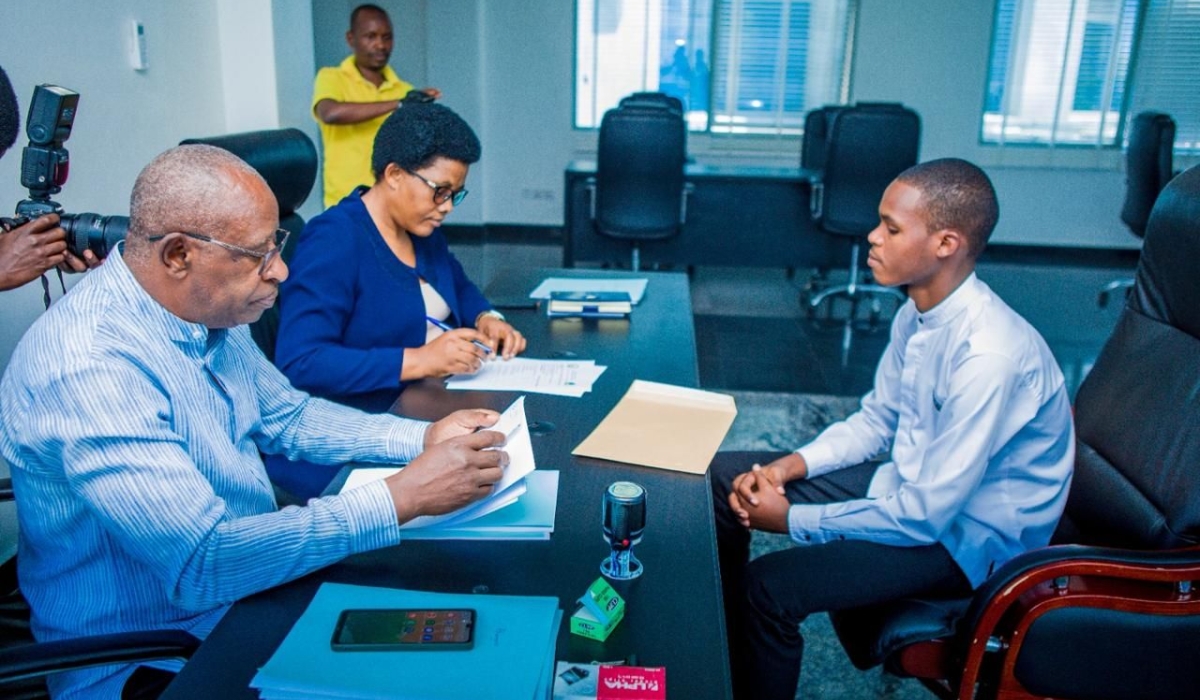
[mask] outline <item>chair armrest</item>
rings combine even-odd
[[[188,659],[201,644],[197,638],[181,630],[155,630],[92,636],[74,639],[30,644],[0,649],[0,684],[67,671],[102,665],[168,659]]]
[[[588,192],[589,200],[589,217],[593,222],[596,218],[596,196],[597,182],[595,176],[589,177],[585,180],[585,185]]]
[[[968,625],[975,626],[997,598],[1019,594],[1038,584],[1064,576],[1079,575],[1105,576],[1111,578],[1147,581],[1188,581],[1200,576],[1200,546],[1169,550],[1138,550],[1080,545],[1055,545],[1027,552],[1009,561],[989,578],[976,592],[963,620]]]
[[[695,187],[693,183],[685,182],[681,199],[679,224],[682,226],[686,223],[687,205],[688,198],[694,193]]]
[[[1169,550],[1135,550],[1079,545],[1057,545],[1027,552],[1005,564],[977,590],[963,618],[957,637],[961,644],[958,654],[963,661],[959,688],[970,688],[978,681],[986,654],[992,651],[1007,651],[1012,640],[1008,639],[1010,628],[1028,623],[1025,612],[1035,618],[1050,600],[1054,607],[1069,606],[1075,596],[1079,605],[1096,606],[1101,599],[1139,601],[1143,610],[1159,610],[1194,606],[1200,599],[1192,594],[1192,582],[1200,580],[1200,546]]]
[[[823,177],[823,173],[814,173],[809,181],[810,187],[810,215],[814,221],[819,221],[823,215],[823,196],[824,190]]]

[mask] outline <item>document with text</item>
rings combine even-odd
[[[508,454],[509,460],[500,481],[493,485],[492,495],[447,514],[432,516],[419,516],[403,524],[401,529],[411,529],[441,525],[454,525],[467,522],[514,503],[527,490],[526,477],[536,469],[524,406],[524,396],[520,396],[501,415],[496,424],[488,429],[506,434],[506,443],[502,449]],[[378,478],[385,478],[399,469],[385,468],[357,469],[351,473],[341,491],[346,491]]]
[[[446,388],[452,390],[472,390],[515,391],[579,397],[590,391],[594,383],[606,368],[590,360],[545,360],[525,358],[516,358],[507,361],[495,360],[484,363],[479,372],[471,375],[455,375],[447,379]]]

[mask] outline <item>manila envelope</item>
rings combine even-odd
[[[635,380],[625,395],[599,425],[571,454],[698,474],[705,472],[732,424],[737,412],[733,397],[711,392],[640,380]]]

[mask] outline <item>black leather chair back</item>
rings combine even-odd
[[[1160,194],[1149,218],[1133,291],[1115,329],[1078,392],[1075,405],[1078,444],[1075,475],[1059,540],[1141,549],[1172,548],[1200,544],[1200,271],[1200,167],[1195,167],[1173,179]]]
[[[801,167],[807,169],[820,170],[824,168],[826,157],[826,146],[829,133],[829,124],[833,116],[845,107],[839,106],[825,106],[806,113],[801,154]]]
[[[285,263],[289,261],[296,242],[305,222],[296,212],[312,191],[317,173],[317,151],[311,139],[296,127],[233,134],[211,137],[187,139],[180,144],[207,144],[228,150],[242,159],[261,174],[277,199],[279,210],[280,226],[292,233],[282,254]],[[266,311],[260,319],[251,325],[251,333],[266,357],[273,361],[279,318],[277,305]]]
[[[278,201],[281,220],[293,214],[306,200],[314,185],[317,171],[317,152],[310,138],[303,132],[295,128],[257,131],[202,138],[184,139],[180,144],[207,144],[228,150],[244,160],[263,176]]]
[[[628,240],[664,239],[677,234],[681,227],[680,217],[684,190],[684,165],[686,157],[686,125],[680,112],[660,104],[643,105],[636,103],[608,111],[602,119],[599,137],[596,181],[595,224],[598,232],[610,237]]]
[[[622,98],[619,103],[618,108],[631,108],[638,107],[667,109],[681,115],[683,114],[683,104],[679,98],[660,92],[637,92]]]
[[[806,117],[801,163],[803,167],[821,170],[823,192],[822,211],[819,224],[824,231],[840,235],[863,236],[877,226],[879,203],[886,188],[902,171],[918,163],[921,123],[915,111],[896,103],[858,103],[852,106],[829,106],[809,113]]]
[[[1129,141],[1126,154],[1126,195],[1121,214],[1122,220],[1137,237],[1143,237],[1151,211],[1158,196],[1172,176],[1173,160],[1173,149],[1176,127],[1175,122],[1169,115],[1148,111],[1137,114],[1130,123]]]

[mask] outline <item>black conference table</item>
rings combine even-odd
[[[249,681],[275,650],[324,581],[447,592],[556,596],[565,615],[557,639],[556,659],[576,662],[622,660],[635,655],[638,665],[666,667],[670,698],[731,698],[710,492],[705,477],[573,456],[571,452],[609,412],[636,378],[691,387],[698,385],[697,358],[687,279],[682,273],[630,273],[577,270],[532,270],[507,277],[501,287],[487,292],[529,341],[526,356],[551,359],[579,357],[608,367],[582,399],[527,393],[526,407],[538,469],[561,470],[555,530],[550,541],[413,541],[352,557],[297,580],[236,602],[162,697],[168,700],[184,698],[257,698]],[[633,480],[647,490],[647,520],[643,542],[634,550],[646,569],[641,578],[613,584],[627,601],[627,615],[604,644],[569,634],[568,620],[608,552],[600,530],[601,497],[608,484],[618,480]],[[628,319],[548,319],[539,308],[518,308],[499,302],[506,293],[517,305],[543,276],[649,278],[646,295]],[[395,402],[391,411],[418,418],[437,419],[456,409],[482,406],[502,410],[518,393],[447,391],[441,381],[427,380],[408,387]]]

